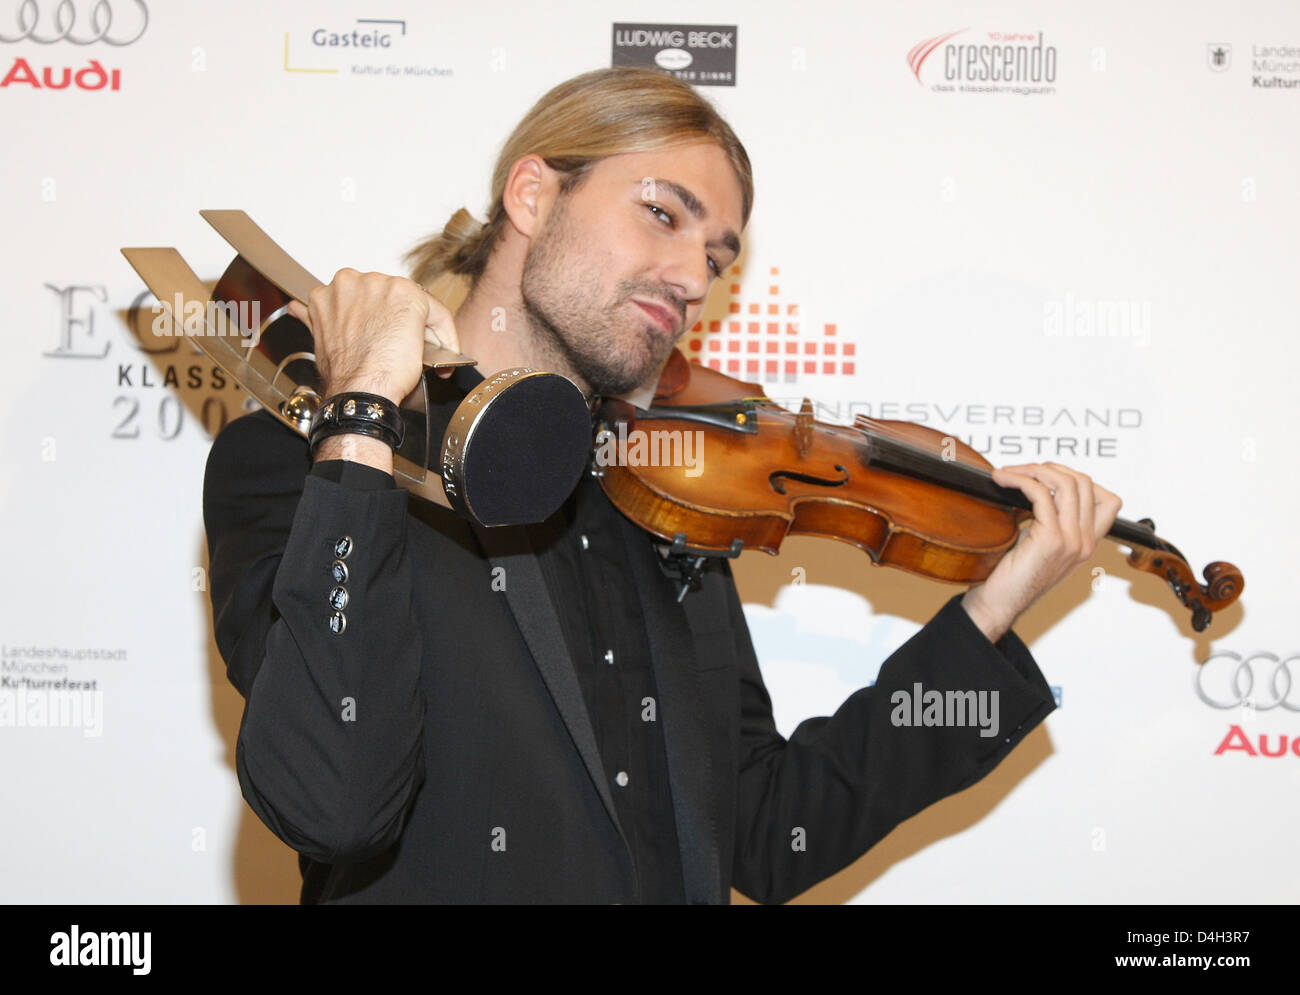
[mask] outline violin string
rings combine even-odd
[[[888,435],[870,427],[871,419],[862,418],[850,428],[864,436],[880,453],[869,451],[867,459],[881,465],[890,463],[889,456],[896,456],[896,465],[888,465],[887,468],[908,476],[920,476],[918,470],[924,471],[925,477],[938,484],[952,486],[978,498],[1030,511],[1033,506],[1021,492],[1002,487],[993,481],[991,471],[987,468],[944,458],[914,443]],[[1142,525],[1125,519],[1117,519],[1109,534],[1112,538],[1131,545],[1139,545],[1185,559],[1176,549]]]

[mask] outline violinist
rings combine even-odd
[[[242,794],[267,827],[301,855],[304,903],[487,902],[728,903],[732,888],[760,902],[785,902],[852,862],[906,818],[987,775],[1054,707],[1049,687],[1011,624],[1032,602],[1088,558],[1115,518],[1120,500],[1082,474],[1054,463],[1003,468],[994,480],[1029,497],[1033,521],[984,582],[958,595],[882,666],[877,684],[852,694],[832,716],[805,721],[787,740],[778,733],[727,560],[710,559],[695,590],[680,601],[653,538],[619,514],[588,473],[559,513],[537,526],[484,529],[396,488],[389,442],[346,432],[309,444],[263,412],[229,423],[212,445],[204,493],[216,641],[246,705],[236,753]],[[327,397],[401,399],[417,384],[426,337],[477,358],[446,376],[435,416],[499,368],[527,366],[564,373],[587,395],[647,402],[673,345],[699,317],[715,278],[737,259],[754,196],[749,157],[729,126],[691,86],[650,70],[606,69],[572,78],[544,95],[507,139],[493,174],[486,223],[460,212],[414,253],[414,279],[343,270],[293,312],[311,327]],[[974,692],[997,706],[997,722],[896,723],[893,691],[917,685],[947,693]],[[453,277],[470,286],[454,315],[424,288]]]

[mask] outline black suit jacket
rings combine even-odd
[[[637,881],[577,679],[527,528],[482,529],[393,487],[362,489],[350,463],[337,483],[311,474],[305,442],[263,411],[234,420],[216,438],[208,461],[204,497],[216,639],[231,680],[247,702],[237,744],[237,772],[245,799],[270,830],[302,855],[305,902],[636,902]],[[1053,707],[1051,692],[1024,645],[1012,633],[994,647],[954,600],[883,665],[877,683],[850,696],[833,716],[806,720],[788,740],[778,734],[728,564],[713,563],[700,590],[678,604],[646,534],[624,521],[632,573],[627,596],[641,598],[649,636],[688,902],[726,903],[731,885],[760,902],[786,901],[853,861],[904,819],[986,775]],[[975,727],[899,728],[890,723],[890,692],[919,682],[927,689],[998,689],[1001,732],[987,739]],[[334,543],[349,536],[347,630],[336,635],[328,625]]]

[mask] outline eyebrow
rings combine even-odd
[[[707,212],[704,206],[692,191],[680,184],[670,180],[657,178],[652,178],[652,182],[675,196],[683,205],[691,215],[700,220],[707,219]],[[739,238],[735,232],[728,230],[721,239],[721,244],[731,251],[734,256],[739,256],[741,247]]]

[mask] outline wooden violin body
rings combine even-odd
[[[981,582],[1016,541],[1032,509],[1022,493],[993,483],[990,464],[971,447],[923,425],[859,417],[852,427],[816,422],[809,400],[794,414],[764,396],[761,388],[687,362],[675,351],[648,411],[611,399],[601,408],[595,460],[604,492],[625,515],[684,554],[731,556],[748,547],[775,554],[786,535],[819,535],[850,543],[866,551],[874,562],[943,581],[970,584]],[[1215,562],[1206,567],[1204,585],[1196,581],[1184,556],[1156,535],[1152,523],[1118,520],[1109,537],[1130,547],[1129,564],[1162,577],[1192,614],[1193,627],[1201,632],[1215,613],[1235,601],[1245,583],[1231,563]]]

